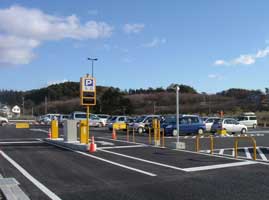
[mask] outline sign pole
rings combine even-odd
[[[89,142],[90,134],[89,130],[90,132],[89,124],[89,120],[90,116],[89,118],[90,112],[90,106],[86,106],[87,108],[87,134],[86,139],[87,137],[86,142],[87,145]]]

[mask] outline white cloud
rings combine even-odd
[[[123,28],[123,31],[128,34],[133,33],[139,33],[144,29],[145,25],[143,24],[125,24]]]
[[[28,64],[35,56],[31,49],[35,48],[40,44],[39,41],[31,39],[26,39],[13,36],[4,36],[0,35],[0,64],[5,65]]]
[[[239,55],[241,56],[233,60],[232,61],[233,64],[238,65],[236,64],[250,65],[254,63],[255,63],[256,59],[256,57],[252,55]]]
[[[147,48],[151,48],[159,46],[166,43],[166,39],[165,38],[161,38],[155,37],[151,42],[147,43],[146,42],[143,46]]]
[[[54,84],[58,84],[68,82],[68,80],[66,79],[62,79],[64,80],[59,80],[49,81],[47,82],[47,86],[54,85]]]
[[[37,9],[30,9],[19,6],[11,6],[10,8],[0,9],[0,39],[4,40],[4,44],[0,42],[0,65],[5,64],[28,64],[34,57],[33,49],[35,48],[43,42],[49,40],[59,40],[68,38],[77,40],[94,39],[109,37],[112,33],[113,28],[104,22],[89,21],[84,24],[81,24],[77,16],[73,15],[65,17],[60,17],[46,14]]]
[[[258,50],[259,51],[255,54],[250,54],[240,55],[240,56],[229,61],[221,60],[216,60],[214,63],[214,65],[246,65],[250,65],[255,63],[257,59],[263,58],[269,56],[269,47],[264,48],[266,49]]]

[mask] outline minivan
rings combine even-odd
[[[255,128],[253,129],[257,128],[257,124],[258,124],[256,115],[254,114],[256,113],[250,112],[248,113],[244,113],[240,116],[238,118],[239,123],[244,125],[248,127]]]

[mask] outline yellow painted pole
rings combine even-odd
[[[87,120],[81,120],[80,123],[80,143],[82,144],[86,144],[87,142]]]
[[[129,126],[125,127],[127,128],[127,138],[126,138],[128,142],[129,140]]]
[[[199,135],[197,135],[196,138],[196,152],[199,152],[200,150],[200,148],[199,145],[200,147],[199,142]]]
[[[149,128],[149,142],[148,140],[149,144],[151,144],[151,140],[152,142],[151,137],[151,128]]]
[[[89,130],[90,132],[89,123],[89,119],[90,115],[89,117],[90,113],[90,108],[91,107],[87,106],[87,129],[86,140],[86,144],[90,143],[89,142],[90,134]]]
[[[254,155],[253,160],[256,160],[256,155],[257,157],[256,152],[256,147],[257,149],[256,144],[256,140],[253,139],[255,138],[251,138],[253,142],[253,149]]]
[[[58,121],[56,120],[52,120],[51,125],[51,138],[53,139],[57,139],[59,135]]]
[[[235,138],[234,150],[235,152],[235,158],[237,158],[238,142],[238,138]]]
[[[211,149],[210,153],[213,154],[214,144],[213,136],[211,134],[210,139],[210,151]]]

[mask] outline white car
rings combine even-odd
[[[8,119],[4,117],[0,117],[0,126],[4,126],[4,125],[8,124]]]
[[[102,123],[103,126],[106,126],[107,125],[107,121],[110,116],[105,114],[96,114],[100,119]]]
[[[150,126],[152,123],[153,119],[160,119],[160,116],[158,115],[144,115],[146,116],[141,116],[136,119],[130,126],[130,128],[134,128],[139,134],[141,134],[146,131],[147,131]]]
[[[219,117],[208,117],[204,122],[206,127],[206,131],[209,132],[210,131],[213,124],[215,120],[219,119]]]
[[[228,134],[229,133],[239,133],[244,134],[248,131],[247,126],[244,125],[239,123],[237,120],[230,118],[222,118],[215,120],[211,128],[211,132],[214,133],[218,131],[219,130],[226,130]]]
[[[257,118],[255,114],[255,113],[250,112],[248,113],[244,113],[240,116],[238,118],[239,123],[242,124],[246,125],[248,127],[254,128],[254,130],[257,126],[258,122],[257,123]]]

